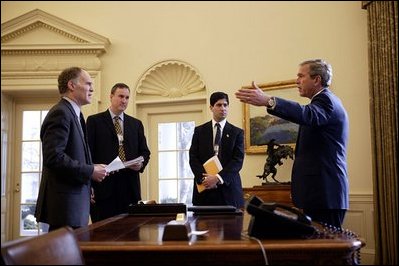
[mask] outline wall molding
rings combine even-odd
[[[1,29],[1,49],[2,55],[49,54],[90,54],[99,55],[106,52],[106,48],[109,46],[110,42],[107,38],[43,11],[38,8],[2,24]],[[60,39],[64,38],[63,42],[58,40],[53,43],[47,41],[55,38],[37,38],[33,43],[29,33],[39,33],[45,32],[57,35]],[[24,42],[24,37],[28,39]]]
[[[58,95],[57,80],[59,73],[64,69],[73,66],[79,66],[88,71],[94,80],[96,85],[101,87],[101,61],[99,56],[106,52],[110,42],[107,38],[55,16],[38,9],[36,9],[1,24],[1,76],[2,92],[13,97],[57,96]],[[101,90],[95,90],[93,97],[94,104],[82,107],[89,114],[98,112],[98,107],[101,97]]]
[[[361,249],[361,264],[369,265],[374,264],[375,252],[374,222],[374,205],[373,194],[349,194],[349,208],[346,214],[343,226],[344,229],[348,229],[352,231],[358,235],[360,239],[366,243],[366,246]]]

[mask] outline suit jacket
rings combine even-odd
[[[274,110],[268,110],[269,113],[300,125],[295,151],[295,158],[292,173],[292,178],[291,191],[293,202],[298,208],[315,209],[348,209],[349,205],[348,200],[348,183],[346,159],[346,152],[349,130],[348,116],[340,100],[327,88],[314,97],[308,105],[302,106],[297,103],[285,100],[280,98],[276,98],[277,103]]]
[[[220,201],[215,203],[214,198],[221,199],[225,205],[231,205],[242,209],[244,205],[243,193],[241,179],[239,172],[242,168],[244,156],[244,143],[243,130],[227,122],[223,130],[220,147],[220,159],[223,169],[219,174],[224,179],[224,184],[218,185],[217,189],[206,190],[200,193],[198,191],[195,183],[200,183],[205,172],[203,165],[210,157],[214,156],[213,135],[212,120],[195,128],[189,153],[191,170],[194,174],[193,205],[221,205]]]
[[[51,108],[43,122],[40,135],[41,136],[43,155],[43,166],[42,175],[36,209],[35,216],[38,222],[42,222],[57,226],[66,225],[75,227],[86,226],[89,221],[90,199],[90,182],[94,167],[91,162],[90,153],[79,121],[71,105],[68,101],[61,99],[60,102]]]
[[[100,113],[88,117],[87,121],[87,125],[89,144],[94,163],[104,164],[108,164],[114,160],[118,155],[118,148],[119,142],[112,118],[108,109],[104,112]],[[94,187],[96,201],[106,200],[117,195],[121,204],[127,208],[130,203],[136,204],[141,198],[141,190],[140,185],[139,172],[126,168],[110,175],[101,183],[93,182],[93,189]],[[150,154],[144,133],[144,128],[141,121],[126,114],[124,114],[123,128],[124,138],[123,144],[126,158],[126,160],[131,160],[143,155],[144,160],[143,166],[140,170],[142,173],[149,160]]]

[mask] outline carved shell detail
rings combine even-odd
[[[174,60],[170,60],[161,62],[153,66],[143,74],[137,85],[137,93],[143,95],[157,95],[172,98],[180,97],[203,90],[205,90],[205,84],[197,71],[191,66],[185,62]]]

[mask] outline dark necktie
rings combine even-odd
[[[88,148],[87,131],[85,121],[82,113],[80,113],[79,120],[81,127],[81,129],[83,133],[85,144],[85,151],[86,155],[87,163],[91,164],[92,163],[90,151]]]
[[[115,120],[114,123],[115,129],[118,136],[118,142],[119,144],[118,149],[118,153],[119,157],[122,161],[126,161],[124,149],[123,144],[123,134],[119,121],[119,116],[115,116],[114,119]]]
[[[214,143],[214,145],[218,145],[218,146],[220,145],[221,137],[221,125],[218,123],[216,123],[216,133]]]
[[[86,126],[84,118],[82,113],[80,113],[80,122],[83,134],[84,134],[84,137],[85,141],[87,140],[86,137],[87,137],[86,130]]]
[[[220,150],[221,134],[221,125],[218,123],[216,123],[216,131],[214,143],[214,148],[215,154],[217,154],[220,158]]]

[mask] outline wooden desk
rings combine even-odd
[[[291,198],[291,185],[289,184],[266,184],[268,185],[255,186],[251,188],[243,188],[244,196],[244,198],[249,198],[250,196],[255,195],[262,199],[265,202],[274,202],[286,204],[290,206],[294,206],[293,205]]]
[[[119,215],[93,224],[87,227],[75,230],[85,259],[86,264],[165,265],[264,265],[265,261],[261,251],[263,247],[266,252],[268,263],[273,264],[358,264],[356,254],[363,244],[359,239],[339,236],[332,239],[263,240],[259,242],[248,237],[246,233],[250,215],[228,215],[194,216],[189,212],[188,221],[192,230],[210,230],[206,236],[191,236],[189,241],[162,241],[163,229],[166,223],[175,217],[159,217]]]

